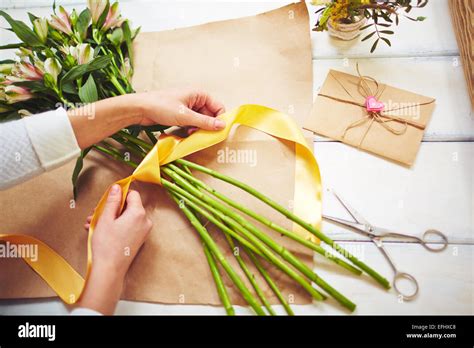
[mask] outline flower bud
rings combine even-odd
[[[48,23],[46,19],[44,18],[38,18],[33,21],[34,30],[37,35],[42,43],[45,43],[47,38],[48,32]]]

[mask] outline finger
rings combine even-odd
[[[127,210],[130,209],[143,209],[143,205],[140,194],[136,191],[134,190],[130,190],[127,196],[127,201],[126,199],[127,205]]]
[[[198,127],[202,129],[209,130],[219,130],[225,128],[225,121],[214,117],[201,114],[190,109],[188,109],[185,113],[183,118],[185,125]]]
[[[84,229],[86,230],[87,233],[89,231],[90,225],[91,224],[87,223],[84,225]]]
[[[206,106],[203,107],[198,110],[194,110],[201,114],[214,117],[216,116],[215,113],[210,110],[208,110],[210,109]]]
[[[86,218],[86,222],[90,224],[90,223],[92,220],[92,215],[91,215]]]
[[[197,91],[196,105],[191,109],[195,109],[195,107],[199,110],[201,109],[205,109],[210,113],[206,113],[206,115],[212,116],[216,116],[221,114],[225,112],[225,108],[223,104],[220,102],[216,100],[207,93],[202,91]],[[204,112],[199,111],[203,114]]]
[[[114,184],[111,188],[108,195],[102,215],[102,217],[111,219],[113,220],[117,218],[119,214],[119,211],[122,197],[121,188],[118,184]]]

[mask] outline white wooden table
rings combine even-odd
[[[337,142],[318,137],[313,145],[321,169],[324,186],[334,188],[349,201],[371,222],[403,233],[420,234],[428,228],[437,228],[449,236],[450,246],[443,253],[430,253],[419,245],[411,243],[390,243],[387,247],[399,268],[413,274],[418,280],[421,289],[418,298],[410,302],[400,302],[393,290],[386,292],[369,281],[358,280],[344,273],[338,273],[317,255],[315,259],[318,272],[359,305],[356,314],[474,314],[474,174],[474,117],[466,89],[459,54],[448,11],[447,0],[432,0],[422,13],[429,18],[421,24],[403,20],[392,42],[392,49],[381,44],[374,54],[369,53],[370,43],[343,42],[330,39],[326,33],[312,33],[314,77],[314,92],[318,92],[329,68],[353,72],[355,62],[359,62],[365,73],[392,85],[437,98],[437,105],[426,133],[415,165],[408,169]],[[144,31],[155,31],[256,14],[285,5],[289,1],[145,1],[127,1],[121,0],[122,12]],[[391,279],[391,270],[375,246],[357,235],[333,225],[324,224],[323,230]],[[116,314],[224,314],[223,309],[209,306],[166,305],[120,301]],[[68,309],[58,300],[20,300],[16,301],[0,301],[0,314],[65,314]],[[50,11],[50,7],[40,7],[50,2],[45,0],[14,1],[2,0],[0,4],[15,18],[26,19],[25,4],[35,4],[27,9],[31,12],[45,17]],[[295,306],[295,312],[301,314],[324,314],[345,313],[338,305],[316,305]],[[328,194],[324,202],[324,212],[334,214],[343,214]],[[237,308],[238,313],[250,313],[244,308]],[[77,4],[81,1],[67,0],[66,4]],[[2,42],[13,40],[2,36]],[[309,6],[310,13],[314,12],[315,7]],[[316,22],[312,16],[311,26]]]

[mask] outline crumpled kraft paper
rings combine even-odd
[[[256,16],[155,33],[143,33],[136,39],[134,87],[139,91],[164,88],[192,86],[203,89],[223,101],[228,109],[246,103],[259,103],[294,115],[297,122],[301,125],[312,104],[312,80],[311,55],[308,16],[305,3],[298,3]],[[6,232],[30,234],[44,241],[58,252],[83,275],[86,267],[86,233],[83,228],[84,220],[90,213],[109,184],[128,175],[131,170],[94,152],[86,161],[85,168],[79,180],[79,199],[73,203],[70,179],[74,162],[2,193],[0,224]],[[134,188],[140,191],[148,213],[154,223],[154,228],[127,275],[122,298],[132,300],[179,304],[221,304],[197,234],[160,186],[139,183]],[[229,140],[193,155],[190,159],[237,178],[248,183],[287,207],[292,207],[294,190],[294,148],[241,126]],[[0,298],[33,298],[54,296],[54,292],[21,260],[1,259],[0,264]],[[203,179],[217,189],[290,230],[293,225],[283,217],[252,197],[227,184],[198,174]],[[269,267],[270,272],[283,292],[295,303],[309,303],[310,299],[303,290],[281,272]],[[312,252],[266,229],[279,242],[285,245],[308,264],[312,263]],[[220,233],[208,226],[236,270],[244,277]],[[233,303],[245,304],[228,277],[224,275]],[[279,302],[262,280],[260,282],[265,293],[273,304]]]

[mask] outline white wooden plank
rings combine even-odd
[[[314,256],[317,264],[314,270],[334,287],[358,305],[354,315],[369,314],[474,314],[473,281],[474,245],[450,245],[448,249],[441,253],[430,253],[417,245],[391,244],[386,247],[400,269],[413,275],[419,283],[419,296],[411,302],[400,302],[394,290],[385,291],[366,276],[354,276],[329,264],[318,255]],[[128,315],[148,315],[152,314],[163,315],[222,315],[226,312],[220,307],[188,305],[168,305],[126,301],[120,301],[115,314]],[[50,300],[0,300],[0,315],[28,315],[67,314],[68,310],[58,299]],[[383,257],[372,243],[342,243],[344,247],[359,256],[388,279],[392,279],[391,270]],[[325,302],[308,305],[293,306],[295,313],[302,315],[343,314],[348,313],[331,299]],[[237,314],[251,314],[247,308],[236,307]],[[281,306],[274,306],[278,314],[285,314]]]
[[[466,86],[463,71],[459,57],[454,57],[430,57],[408,58],[346,59],[313,60],[313,69],[314,93],[317,94],[327,76],[329,69],[339,70],[352,74],[356,74],[356,63],[358,63],[362,73],[371,76],[381,82],[416,93],[436,98],[436,106],[429,124],[425,132],[424,141],[447,140],[457,140],[461,141],[474,140],[474,116]]]
[[[320,58],[378,56],[406,56],[449,55],[458,54],[457,46],[447,9],[447,0],[431,1],[426,8],[419,12],[429,18],[423,23],[416,23],[406,20],[401,22],[392,43],[392,48],[381,45],[373,55],[369,54],[370,42],[361,43],[356,40],[347,42],[331,39],[326,32],[322,33],[312,32],[313,50],[313,57]],[[136,25],[141,25],[144,31],[158,31],[200,24],[207,22],[247,16],[271,10],[293,1],[256,1],[238,0],[202,1],[140,0],[138,1],[125,1],[121,2],[122,13]],[[39,16],[48,16],[51,12],[50,7],[34,7],[30,5],[27,10]],[[8,12],[12,17],[28,21],[25,9],[9,9]],[[316,20],[313,14],[317,7],[308,4],[311,17],[310,26],[314,27]],[[13,36],[3,32],[1,41],[8,43],[13,42]],[[74,7],[82,8],[83,5],[66,5],[65,9],[70,10]],[[0,25],[4,28],[4,22],[0,19]],[[26,3],[20,2],[16,7]],[[12,6],[7,3],[6,7]]]
[[[422,143],[416,162],[412,168],[407,168],[389,161],[341,143],[315,143],[315,155],[319,163],[324,188],[332,188],[342,196],[372,224],[392,229],[396,232],[420,235],[427,229],[438,229],[447,235],[451,243],[474,243],[474,226],[473,222],[474,212],[474,187],[473,183],[474,161],[474,143]],[[337,240],[357,240],[365,238],[336,225],[323,222],[323,231]],[[323,213],[348,218],[344,211],[331,194],[325,193],[323,197]]]
[[[313,57],[318,58],[353,57],[383,57],[406,56],[425,56],[448,55],[458,55],[458,49],[449,13],[447,0],[432,0],[425,8],[417,10],[413,9],[410,15],[415,16],[425,16],[428,18],[423,22],[414,22],[402,17],[398,27],[394,27],[395,34],[391,38],[392,47],[387,46],[384,42],[380,42],[375,52],[370,55],[370,49],[374,40],[370,39],[360,43],[360,40],[364,35],[352,41],[344,41],[332,38],[325,32],[314,33],[312,37],[313,45]],[[313,14],[310,22],[314,25],[316,18]],[[313,7],[314,10],[309,9],[312,14],[318,7]],[[370,30],[363,33],[370,33]]]
[[[389,291],[385,291],[376,283],[366,276],[361,277],[353,276],[337,271],[332,267],[324,267],[326,262],[315,269],[321,276],[358,305],[355,314],[381,314],[385,315],[396,314],[474,314],[474,286],[473,282],[474,272],[474,246],[460,245],[450,245],[447,250],[439,253],[431,253],[418,245],[396,244],[386,245],[387,250],[399,269],[408,273],[415,277],[419,284],[419,296],[412,301],[400,302],[398,297],[393,288]],[[370,265],[389,280],[392,281],[393,274],[390,267],[382,255],[373,243],[345,243],[344,246],[349,250],[360,255],[365,262]],[[299,314],[327,314],[346,313],[338,304],[333,306],[322,304],[315,309],[306,306]]]
[[[28,9],[34,7],[47,7],[51,8],[53,1],[51,0],[0,0],[0,9],[10,9],[15,8]],[[77,4],[81,4],[82,5],[88,2],[85,0],[61,0],[55,2],[59,5],[63,6]],[[123,1],[130,1],[128,0],[120,0]]]

